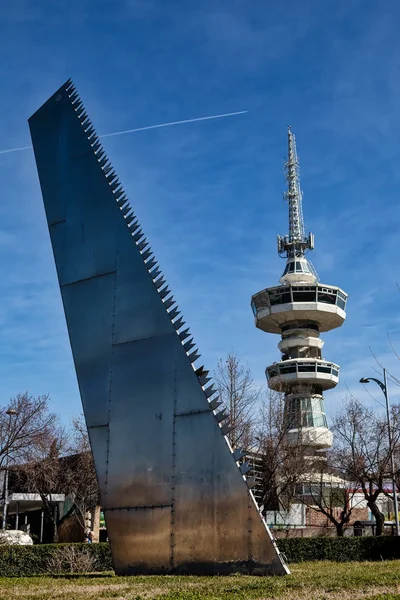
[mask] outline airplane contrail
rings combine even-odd
[[[228,117],[233,116],[244,114],[249,112],[246,110],[244,111],[240,111],[208,116],[189,119],[165,123],[153,125],[137,128],[131,129],[99,135],[100,138],[116,136],[121,135],[153,129],[167,127],[176,125],[183,124]],[[14,148],[10,149],[0,150],[0,154],[5,154],[32,149],[32,146],[28,146],[24,147]]]
[[[195,118],[189,119],[166,123],[148,126],[116,132],[101,135],[98,137],[108,137],[120,135],[141,131],[158,128],[166,127],[175,125],[195,122],[215,119],[238,115],[247,113],[249,111],[241,111],[229,113],[215,115]]]
[[[31,149],[32,149],[32,146],[26,146],[28,147],[23,147],[10,149],[2,150],[1,149],[0,154],[5,154],[20,151]]]

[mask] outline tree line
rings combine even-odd
[[[92,455],[89,444],[86,426],[82,416],[74,418],[68,427],[62,426],[56,414],[50,410],[48,395],[34,397],[25,392],[11,399],[7,405],[0,408],[0,469],[3,474],[3,484],[0,493],[4,504],[7,486],[12,491],[16,489],[26,493],[33,493],[40,496],[46,521],[51,524],[53,542],[58,542],[58,526],[60,521],[54,495],[62,493],[69,497],[72,505],[62,519],[74,515],[84,531],[86,514],[99,503],[99,494]]]
[[[394,457],[394,480],[400,493],[400,404],[391,407],[391,422],[392,444],[389,443],[387,415],[377,413],[353,396],[344,398],[332,420],[330,428],[333,434],[333,447],[324,453],[313,452],[299,435],[298,443],[288,443],[283,393],[266,390],[265,385],[255,383],[249,368],[245,366],[233,351],[223,360],[219,360],[215,373],[215,378],[220,396],[231,419],[232,431],[228,434],[232,448],[241,447],[247,451],[247,457],[257,457],[258,485],[258,496],[263,511],[287,510],[295,503],[304,505],[324,515],[335,528],[338,536],[342,536],[350,521],[361,496],[376,521],[376,536],[383,533],[385,516],[381,509],[382,498],[386,498],[392,503],[393,499],[391,479],[391,458]]]
[[[240,448],[257,462],[258,498],[263,512],[288,510],[295,503],[305,505],[324,515],[336,529],[338,536],[343,535],[345,527],[350,523],[355,504],[352,500],[356,494],[361,495],[376,521],[376,534],[381,536],[384,526],[384,515],[381,510],[381,497],[393,500],[390,482],[390,463],[393,455],[395,467],[394,479],[400,492],[400,405],[394,405],[391,410],[392,446],[389,442],[386,417],[375,412],[353,397],[345,399],[332,420],[331,429],[334,436],[333,446],[326,453],[313,455],[303,442],[288,444],[283,394],[266,390],[266,386],[255,382],[250,371],[235,353],[231,352],[217,363],[214,376],[219,395],[231,422],[228,438],[233,449]],[[64,518],[74,515],[84,530],[86,513],[99,504],[99,492],[84,417],[75,418],[68,427],[62,426],[56,414],[50,410],[48,396],[33,397],[24,392],[11,399],[8,404],[0,408],[0,472],[10,472],[12,487],[40,495],[47,522],[52,524],[53,542],[58,540],[57,528],[59,521],[53,494],[62,493],[68,495],[72,505]],[[5,482],[5,476],[0,494],[4,502]]]

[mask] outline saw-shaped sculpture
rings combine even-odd
[[[76,371],[98,479],[116,573],[211,573],[234,572],[287,574],[288,570],[259,511],[250,488],[252,480],[246,480],[247,464],[240,463],[242,452],[232,452],[226,437],[230,427],[206,370],[194,366],[199,354],[125,194],[70,79],[29,120],[31,134]]]

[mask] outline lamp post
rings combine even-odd
[[[397,488],[394,474],[395,472],[393,451],[394,451],[392,438],[390,416],[390,408],[389,404],[386,371],[385,367],[383,370],[384,378],[384,382],[381,381],[373,377],[365,378],[360,378],[360,383],[366,384],[372,381],[377,383],[381,389],[385,397],[386,405],[387,422],[388,428],[388,433],[390,456],[391,471],[392,487],[394,507],[395,517],[396,536],[399,536],[399,520],[398,509]]]
[[[8,467],[9,449],[7,443],[7,450],[5,460],[5,469],[4,492],[4,500],[3,513],[2,526],[2,530],[6,530],[6,526],[8,507],[8,484],[9,476]],[[6,411],[6,413],[9,417],[8,430],[8,434],[10,437],[11,429],[11,421],[13,416],[17,416],[19,412],[11,408]]]

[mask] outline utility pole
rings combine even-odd
[[[7,450],[5,460],[5,467],[4,490],[4,504],[3,509],[2,530],[6,530],[6,525],[8,509],[8,494],[9,472],[8,468],[9,452],[9,446],[11,430],[11,425],[12,417],[18,415],[18,412],[14,409],[11,408],[6,411],[6,413],[9,417],[8,427],[8,431]]]
[[[384,382],[372,377],[368,378],[361,378],[359,382],[365,384],[372,380],[378,384],[382,391],[385,397],[387,422],[388,430],[388,435],[390,458],[392,488],[395,518],[395,522],[396,536],[399,536],[399,520],[398,507],[397,488],[395,480],[394,451],[391,428],[390,413],[390,407],[389,403],[386,370],[387,369],[383,368]]]

